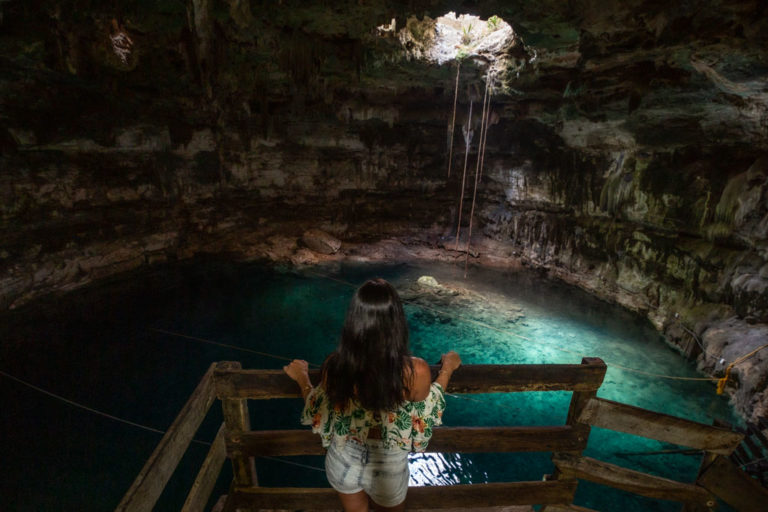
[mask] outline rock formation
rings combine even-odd
[[[765,342],[768,307],[768,9],[762,0],[694,2],[559,0],[464,3],[418,0],[361,2],[202,0],[109,3],[68,0],[0,3],[0,213],[0,309],[9,310],[42,295],[65,290],[144,265],[215,251],[246,259],[269,258],[310,264],[328,257],[464,257],[486,77],[492,69],[486,150],[478,187],[470,258],[474,263],[535,267],[647,316],[675,347],[706,371],[720,376],[723,365]],[[729,387],[744,415],[767,415],[768,348],[732,371]],[[456,115],[453,119],[456,59],[438,63],[428,50],[436,36],[436,19],[461,6],[479,17],[454,46],[461,64]],[[321,229],[345,243],[339,255],[315,254],[296,242],[307,229]],[[515,31],[505,44],[473,46],[473,37],[496,14]],[[464,150],[462,131],[474,132],[458,252],[455,239]],[[450,139],[454,139],[452,174],[447,175]]]

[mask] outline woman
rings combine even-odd
[[[299,385],[305,402],[301,423],[311,425],[314,432],[321,435],[323,446],[328,448],[325,464],[329,484],[338,492],[345,512],[368,511],[369,498],[380,510],[403,511],[409,476],[407,458],[409,451],[424,451],[432,434],[432,427],[441,424],[441,415],[445,406],[444,393],[452,373],[461,363],[459,355],[452,351],[442,356],[442,366],[435,381],[431,382],[430,368],[423,359],[411,356],[408,344],[408,331],[402,304],[394,288],[382,278],[366,282],[358,289],[349,306],[338,347],[325,361],[321,369],[321,384],[314,388],[309,379],[307,361],[294,360],[283,369]]]

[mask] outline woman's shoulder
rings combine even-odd
[[[427,362],[421,358],[417,357],[412,357],[413,369],[413,374],[409,384],[409,393],[408,400],[413,402],[425,400],[429,394],[431,382],[431,377],[430,368]]]

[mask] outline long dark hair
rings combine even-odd
[[[404,377],[414,375],[408,341],[408,330],[402,303],[395,289],[384,279],[374,279],[366,282],[357,290],[348,308],[341,338],[336,350],[326,359],[321,370],[325,389],[332,404],[343,409],[354,397],[365,409],[377,411],[392,411],[405,400],[408,390]]]

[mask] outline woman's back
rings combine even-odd
[[[350,304],[337,348],[325,361],[321,369],[322,383],[314,388],[309,380],[307,361],[295,360],[283,368],[287,374],[299,384],[305,401],[301,422],[312,426],[313,431],[320,434],[323,446],[327,447],[326,472],[330,485],[337,490],[346,511],[368,511],[368,499],[391,510],[402,510],[408,486],[408,451],[425,451],[435,426],[440,424],[445,405],[444,392],[451,374],[462,362],[454,351],[443,355],[442,367],[435,382],[431,382],[430,369],[425,361],[411,356],[408,345],[408,329],[401,301],[393,287],[384,280],[375,279],[367,282],[357,290]]]

